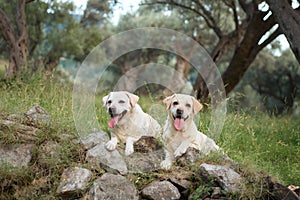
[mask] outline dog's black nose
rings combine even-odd
[[[117,108],[109,107],[108,111],[110,115],[111,115],[115,114],[116,110],[116,109]]]
[[[183,110],[179,109],[177,109],[176,112],[177,115],[182,115],[183,114]]]

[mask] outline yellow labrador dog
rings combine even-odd
[[[194,97],[188,95],[180,94],[175,94],[164,99],[163,102],[167,107],[168,115],[164,128],[163,136],[162,137],[164,145],[166,155],[165,159],[161,163],[161,168],[169,170],[175,157],[178,157],[185,153],[189,147],[195,148],[199,150],[206,155],[211,151],[218,150],[219,148],[214,141],[202,133],[198,131],[196,125],[193,120],[194,115],[198,113],[203,107],[201,103],[197,101]]]
[[[108,124],[111,130],[111,140],[106,143],[106,148],[109,150],[115,150],[118,142],[119,141],[126,143],[125,150],[125,155],[129,155],[133,153],[134,149],[133,144],[143,136],[151,136],[156,138],[160,136],[161,128],[158,122],[149,115],[143,112],[142,108],[137,104],[139,97],[133,94],[126,91],[119,91],[117,92],[110,92],[107,96],[103,97],[103,103],[111,117]]]

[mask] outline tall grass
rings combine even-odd
[[[300,178],[300,120],[287,117],[281,117],[279,118],[271,117],[263,113],[255,112],[250,115],[243,113],[231,113],[227,114],[227,118],[220,139],[220,143],[221,145],[231,157],[239,162],[250,163],[255,166],[259,170],[263,170],[272,175],[286,185],[293,184],[300,185]]]
[[[8,82],[0,82],[0,90],[1,94],[0,97],[1,101],[0,106],[0,112],[4,115],[15,113],[24,113],[30,108],[36,105],[39,105],[46,109],[46,110],[51,116],[53,124],[56,128],[72,131],[74,131],[74,127],[72,113],[72,85],[64,85],[56,83],[55,77],[43,77],[39,75],[35,75],[34,77],[26,78],[20,80],[16,80]]]
[[[216,141],[230,157],[238,162],[245,168],[254,169],[254,171],[259,171],[263,170],[266,174],[271,174],[285,185],[300,185],[300,169],[299,165],[300,157],[300,119],[294,119],[286,117],[276,118],[259,112],[247,113],[240,112],[238,113],[227,113],[225,124],[221,135]],[[8,82],[1,82],[0,89],[0,116],[5,116],[14,113],[23,113],[36,104],[45,108],[52,117],[53,124],[50,130],[44,130],[46,135],[43,140],[58,140],[59,135],[67,133],[76,136],[76,129],[73,121],[72,108],[72,85],[64,85],[57,83],[55,77],[50,77],[34,76],[34,77]],[[26,168],[26,184],[28,184],[33,180],[40,179],[47,176],[54,185],[48,186],[53,194],[56,187],[59,181],[59,177],[65,167],[74,165],[80,163],[84,165],[81,156],[82,149],[65,139],[62,143],[64,145],[61,151],[61,155],[58,160],[51,158],[46,172],[40,171],[42,168],[38,166],[32,170]],[[161,101],[147,96],[142,96],[139,102],[145,111],[164,118],[166,113],[159,112],[163,106]],[[107,126],[108,116],[103,107],[101,101],[105,94],[96,96],[96,104],[97,116],[100,127],[106,131],[109,131]],[[208,131],[210,120],[210,112],[201,110],[200,117],[195,120],[200,130],[205,133]],[[22,172],[11,174],[0,168],[0,175],[10,177],[14,180],[18,180],[18,177],[22,178]],[[158,120],[162,125],[165,120]],[[37,149],[35,154],[39,155],[39,149]],[[154,112],[156,108],[158,112]]]

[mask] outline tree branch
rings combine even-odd
[[[221,30],[217,25],[215,21],[210,12],[205,9],[202,4],[198,2],[193,0],[194,4],[195,2],[199,8],[202,12],[199,12],[198,10],[187,5],[176,2],[173,0],[168,1],[168,0],[166,1],[157,1],[149,3],[144,3],[140,5],[152,5],[157,4],[168,5],[172,5],[177,6],[182,8],[193,12],[202,17],[205,21],[209,28],[212,28],[216,34],[219,38],[223,35]]]
[[[213,29],[216,34],[219,38],[222,37],[223,34],[221,30],[218,26],[216,22],[211,13],[212,12],[210,12],[206,9],[205,8],[199,1],[193,0],[192,0],[198,7],[199,5],[200,10],[204,13],[201,13],[201,15],[205,20],[208,26]]]
[[[264,42],[257,46],[256,50],[257,48],[257,51],[263,50],[262,49],[269,44],[281,34],[283,33],[280,28],[279,26]]]
[[[6,42],[8,42],[9,45],[13,45],[11,44],[15,43],[16,39],[14,35],[14,29],[10,20],[4,11],[0,7],[0,30]]]
[[[238,0],[240,5],[241,5],[241,7],[247,15],[247,16],[251,18],[253,14],[254,8],[252,4],[248,3],[247,4],[247,0]]]

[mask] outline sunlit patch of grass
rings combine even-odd
[[[232,113],[228,113],[224,128],[220,138],[219,143],[229,156],[235,160],[242,163],[246,161],[251,163],[261,169],[272,175],[286,185],[293,184],[300,184],[299,176],[300,177],[299,161],[300,159],[300,121],[285,117],[279,118],[269,117],[268,115],[261,113],[253,113],[252,115],[240,113],[236,114]]]

